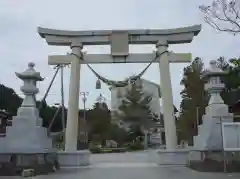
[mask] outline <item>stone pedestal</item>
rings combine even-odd
[[[194,145],[193,150],[200,151],[209,151],[207,150],[214,151],[221,151],[223,147],[222,134],[222,123],[227,122],[233,122],[233,115],[231,114],[225,113],[224,116],[212,116],[208,114],[203,116],[203,122],[202,124],[198,126],[198,135],[196,136],[194,136]],[[220,114],[224,112],[225,111],[221,111],[221,108],[220,111],[217,113]],[[224,108],[228,110],[228,106],[224,106],[227,108]]]
[[[74,152],[66,151],[59,151],[58,154],[58,159],[60,166],[64,168],[65,167],[71,167],[86,166],[90,164],[89,160],[91,152],[88,150],[82,150],[78,151],[72,151]]]
[[[170,150],[161,149],[157,150],[157,152],[159,157],[158,160],[158,164],[161,165],[186,165],[188,161],[188,157],[190,150],[188,149],[180,149]]]
[[[12,126],[8,126],[6,132],[6,138],[5,136],[7,149],[9,152],[9,150],[18,152],[31,151],[43,151],[52,150],[52,139],[47,136],[47,129],[41,126],[41,122],[42,123],[40,118],[32,115],[33,116],[17,116],[13,117]],[[21,108],[19,108],[18,113],[21,113]]]

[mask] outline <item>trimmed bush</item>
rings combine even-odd
[[[144,149],[144,145],[140,142],[136,142],[134,143],[133,143],[128,146],[128,150],[131,151],[143,150]]]
[[[125,149],[127,148],[103,148],[99,150],[102,152],[100,153],[120,153],[128,151]]]
[[[88,149],[93,153],[120,153],[125,152],[128,150],[125,148],[101,148],[94,146],[96,147],[92,147]]]
[[[34,169],[24,169],[21,174],[22,177],[28,177],[35,176],[35,172]]]

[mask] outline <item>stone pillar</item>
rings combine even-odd
[[[148,131],[146,129],[144,132],[144,149],[147,150],[148,148]]]
[[[173,102],[172,89],[170,73],[169,58],[168,53],[164,53],[164,54],[160,56],[159,60],[160,78],[161,84],[160,82],[162,100],[163,102],[163,106],[164,126],[165,130],[166,148],[171,150],[172,149],[176,149],[177,143],[176,126],[175,122],[174,107]],[[158,42],[156,46],[158,50],[158,53],[162,53],[164,51],[168,49],[168,47],[167,43]]]
[[[79,110],[79,100],[80,80],[80,65],[79,60],[76,56],[73,61],[71,63],[70,77],[69,92],[68,108],[67,119],[66,129],[65,140],[65,151],[76,151],[77,149],[78,128]],[[80,57],[82,56],[82,51],[81,53],[82,48],[82,44],[80,43],[73,42],[71,46],[72,52],[73,53]]]

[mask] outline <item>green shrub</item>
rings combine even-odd
[[[144,145],[139,141],[136,142],[129,145],[128,150],[131,151],[143,150],[144,149]]]
[[[120,153],[128,151],[127,150],[126,148],[100,148],[96,146],[94,147],[92,146],[88,149],[93,153]]]
[[[116,153],[126,152],[127,150],[127,148],[116,148],[112,151],[118,152]]]
[[[89,150],[93,153],[100,153],[101,152],[101,148],[97,145],[91,143],[89,146]]]
[[[112,149],[108,148],[102,148],[101,150],[100,148],[100,153],[112,153],[114,151]]]
[[[128,151],[126,149],[126,148],[104,148],[101,150],[105,153],[120,153]]]

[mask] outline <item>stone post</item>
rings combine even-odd
[[[71,63],[70,77],[69,94],[68,107],[67,122],[66,126],[65,143],[65,150],[68,151],[76,151],[77,149],[78,128],[79,110],[79,100],[80,80],[80,64],[79,60],[76,56],[73,61]],[[78,42],[73,42],[71,46],[72,52],[76,55],[80,57],[82,56],[82,51],[81,53],[82,48],[82,44]]]
[[[173,102],[172,89],[170,73],[169,58],[168,53],[164,53],[159,58],[160,79],[160,83],[163,105],[164,126],[165,130],[166,148],[172,150],[176,149],[177,145],[176,125],[175,122],[174,107]],[[158,53],[162,53],[162,52],[167,50],[168,48],[168,44],[159,41],[156,45],[158,52]]]
[[[148,148],[148,131],[146,130],[144,130],[144,149],[147,150]]]

